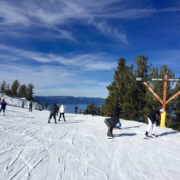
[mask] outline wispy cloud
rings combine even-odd
[[[27,61],[32,60],[30,61],[35,61],[39,63],[46,63],[50,64],[55,62],[68,67],[72,67],[77,68],[82,71],[86,71],[86,70],[90,71],[103,70],[111,70],[115,68],[116,67],[116,63],[112,61],[113,57],[104,53],[90,54],[82,54],[80,55],[74,54],[66,56],[61,56],[56,54],[42,53],[29,51],[15,48],[3,45],[0,45],[0,50],[3,50],[0,55],[5,57],[7,56],[11,58],[9,60],[21,60],[23,59]],[[13,57],[17,58],[13,59]]]
[[[76,42],[75,35],[70,31],[72,23],[80,23],[82,22],[87,25],[88,25],[90,21],[92,26],[93,24],[98,30],[104,34],[108,35],[112,38],[118,38],[122,43],[128,44],[127,34],[107,23],[107,19],[134,19],[144,17],[153,13],[172,12],[179,12],[180,8],[173,7],[160,9],[143,7],[135,8],[131,5],[131,6],[124,0],[108,0],[110,1],[103,0],[99,1],[95,0],[83,1],[85,0],[44,0],[40,2],[36,0],[26,1],[25,0],[17,1],[5,0],[7,1],[0,1],[0,25],[4,27],[9,31],[19,31],[18,28],[20,28],[22,32],[22,28],[42,27],[48,29],[53,29],[59,34],[59,38],[67,39]],[[66,25],[66,28],[62,27]]]
[[[104,97],[107,95],[106,84],[107,83],[103,82],[97,80],[82,78],[79,74],[74,71],[70,71],[58,66],[58,67],[53,66],[55,67],[45,66],[46,65],[36,67],[29,65],[19,65],[16,63],[13,63],[9,64],[1,64],[1,71],[0,82],[1,82],[6,79],[6,82],[11,83],[16,79],[22,84],[24,83],[26,84],[33,83],[35,87],[35,94],[38,95],[70,95],[79,96],[100,97]]]

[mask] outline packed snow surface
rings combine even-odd
[[[49,111],[41,111],[33,110],[33,112],[29,112],[28,109],[24,109],[7,105],[6,116],[0,115],[0,180],[24,180],[28,179],[37,180],[180,180],[180,133],[167,128],[157,128],[158,138],[144,139],[144,133],[148,124],[122,120],[122,130],[113,130],[115,137],[113,140],[108,140],[106,137],[107,128],[104,123],[104,117],[87,115],[73,114],[65,114],[66,122],[62,120],[55,124],[52,118],[50,124],[47,123],[49,115]]]

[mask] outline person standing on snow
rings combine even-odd
[[[3,117],[5,115],[5,111],[7,103],[6,103],[4,99],[3,100],[1,103],[1,106],[0,113],[2,109],[3,111]]]
[[[121,105],[117,104],[115,109],[115,113],[114,117],[104,119],[106,120],[104,121],[108,128],[107,135],[110,139],[111,138],[113,137],[113,129],[117,124],[118,122],[119,124],[119,118],[120,110],[120,106]]]
[[[32,102],[30,100],[29,107],[29,112],[32,112]]]
[[[56,103],[56,107],[57,113],[56,111],[56,116],[58,116],[59,107]]]
[[[50,108],[50,114],[48,122],[49,124],[52,117],[53,117],[55,122],[56,123],[57,123],[56,120],[56,114],[57,112],[56,103],[53,103],[51,107]]]
[[[76,115],[78,111],[78,107],[76,106],[75,106],[75,111]]]
[[[23,99],[22,104],[22,108],[24,108],[24,105],[25,103]]]
[[[161,113],[165,112],[164,111],[163,107],[162,109],[153,111],[154,112],[149,113],[148,118],[148,126],[146,131],[145,134],[146,137],[149,137],[149,134],[152,133],[152,137],[156,137],[155,131],[158,120],[160,120],[161,114]]]
[[[60,114],[59,118],[59,122],[62,114],[63,117],[65,122],[66,120],[65,121],[64,109],[64,105],[62,104],[59,109]]]

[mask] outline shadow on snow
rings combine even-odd
[[[134,136],[138,134],[134,133],[123,133],[121,134],[114,134],[114,137],[127,136]]]
[[[179,133],[179,131],[172,131],[170,132],[165,132],[161,134],[158,135],[160,136],[164,136],[174,134]]]

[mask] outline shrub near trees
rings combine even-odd
[[[85,114],[99,115],[100,113],[100,108],[92,102],[93,103],[91,103],[86,107]]]
[[[101,108],[101,115],[108,116],[114,116],[116,104],[119,103],[120,105],[120,118],[139,121],[143,121],[143,122],[147,121],[147,115],[153,110],[161,108],[163,106],[159,102],[147,89],[141,82],[136,82],[136,77],[149,78],[154,77],[159,78],[163,78],[166,73],[169,78],[174,78],[174,72],[165,65],[158,67],[153,67],[153,65],[148,63],[148,58],[144,56],[138,56],[135,60],[135,69],[133,65],[127,65],[125,59],[121,58],[118,63],[117,69],[114,73],[114,80],[107,88],[109,92],[108,96],[105,101]],[[176,129],[180,129],[180,95],[175,99],[167,104],[167,126]],[[148,83],[152,86],[154,90],[162,99],[163,93],[163,82],[158,81],[149,81]],[[167,93],[167,100],[180,89],[180,83],[175,84],[168,82]]]
[[[32,84],[31,83],[26,86],[25,84],[21,85],[20,84],[18,81],[19,80],[15,80],[12,84],[10,89],[10,87],[11,86],[4,81],[1,83],[0,90],[1,93],[4,93],[12,97],[16,96],[17,97],[24,97],[28,100],[33,100],[33,93],[34,85]]]

